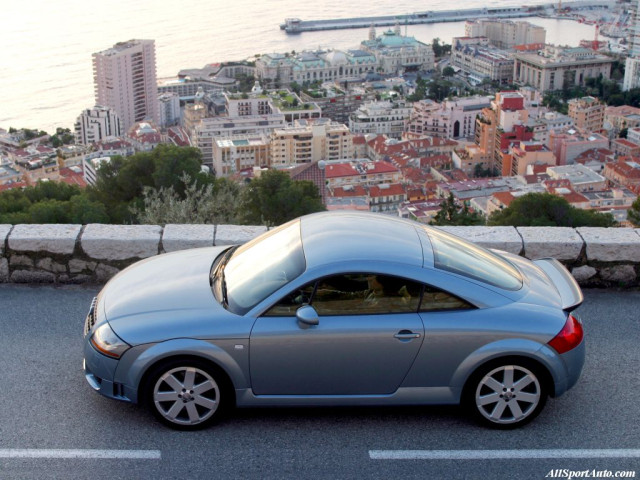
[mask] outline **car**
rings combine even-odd
[[[163,424],[179,429],[198,429],[217,422],[234,407],[271,406],[357,406],[463,404],[477,420],[489,426],[505,429],[524,425],[538,415],[549,397],[559,397],[574,385],[580,376],[585,356],[582,322],[572,313],[584,300],[579,286],[562,264],[552,258],[529,260],[510,253],[485,249],[431,226],[378,213],[324,212],[300,217],[239,246],[217,246],[163,254],[135,263],[114,276],[93,300],[84,327],[84,373],[90,386],[105,397],[146,405]]]

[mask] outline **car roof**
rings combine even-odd
[[[377,213],[353,212],[325,212],[301,217],[301,235],[307,268],[338,262],[366,260],[392,262],[422,267],[426,260],[423,251],[423,242],[428,246],[427,258],[433,258],[429,241],[426,235],[417,230],[413,223],[400,218]]]

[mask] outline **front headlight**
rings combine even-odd
[[[124,352],[130,348],[130,345],[123,341],[114,333],[109,324],[105,322],[95,330],[91,338],[92,345],[101,353],[109,357],[119,359]]]

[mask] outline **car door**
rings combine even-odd
[[[363,273],[335,275],[321,279],[291,293],[256,320],[250,336],[250,367],[252,388],[255,395],[345,395],[390,394],[397,390],[415,359],[424,338],[424,327],[417,311],[422,287],[417,283],[403,278]],[[317,313],[317,326],[305,323],[296,318],[296,311],[302,304],[310,304]]]

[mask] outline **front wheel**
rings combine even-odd
[[[519,364],[509,362],[504,364],[494,363],[476,372],[469,381],[465,391],[465,403],[477,420],[486,425],[496,428],[506,429],[519,427],[534,419],[544,407],[548,395],[538,367],[528,362]]]
[[[221,416],[225,408],[225,395],[219,375],[210,366],[203,362],[193,360],[170,362],[159,367],[150,375],[146,387],[147,405],[159,420],[170,427],[183,430],[192,430],[206,427],[218,420]]]

